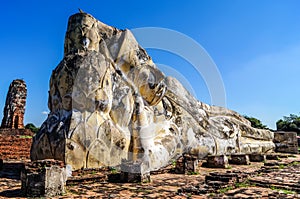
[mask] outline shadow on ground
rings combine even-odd
[[[0,197],[12,198],[23,197],[24,197],[24,196],[21,191],[21,189],[16,189],[12,190],[8,190],[0,192]]]

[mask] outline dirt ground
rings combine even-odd
[[[111,169],[97,170],[89,170],[74,172],[72,177],[68,179],[66,189],[65,195],[56,198],[174,198],[251,198],[300,198],[300,155],[292,155],[289,157],[284,157],[277,160],[269,160],[259,163],[253,162],[249,165],[232,165],[227,169],[215,169],[199,166],[197,172],[186,174],[174,174],[174,165],[172,165],[160,172],[151,174],[151,182],[147,183],[122,183],[118,182],[119,174],[116,170]],[[20,172],[24,161],[4,161],[3,169],[0,172],[0,198],[27,198],[22,195],[21,189]],[[217,176],[214,181],[205,181],[208,175]]]

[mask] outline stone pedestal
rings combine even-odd
[[[229,167],[228,160],[227,156],[225,155],[216,155],[214,156],[208,156],[207,158],[207,162],[206,166],[212,168],[227,168]]]
[[[230,157],[229,162],[230,164],[243,165],[250,165],[250,163],[249,156],[245,154],[232,154]]]
[[[149,167],[145,164],[140,162],[122,161],[121,168],[121,180],[122,182],[135,183],[141,182],[146,183],[151,181],[150,175],[150,171],[148,169]]]
[[[22,191],[26,196],[33,197],[53,197],[59,195],[65,194],[66,174],[66,170],[63,162],[54,160],[40,160],[25,164],[21,173]]]
[[[262,162],[266,161],[266,155],[264,154],[248,154],[249,158],[250,161],[253,162]]]

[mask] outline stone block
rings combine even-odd
[[[286,153],[290,153],[297,154],[298,152],[298,144],[297,133],[295,132],[275,132],[274,135],[274,142],[276,147],[275,150],[277,152]]]
[[[183,158],[184,162],[184,170],[186,174],[189,173],[193,172],[197,172],[198,162],[198,161],[197,157],[190,155],[186,154],[182,157],[185,157]]]
[[[207,158],[207,162],[206,166],[212,168],[228,168],[229,166],[228,159],[226,155],[211,155],[213,156],[208,156]]]
[[[253,162],[262,162],[266,161],[266,155],[264,154],[248,154],[249,158],[250,161]]]
[[[175,173],[180,174],[186,174],[190,173],[197,172],[198,162],[198,158],[192,155],[186,154],[183,155],[183,156],[177,159],[175,169]]]
[[[146,183],[151,181],[150,174],[150,172],[145,164],[141,162],[122,161],[121,168],[121,180],[122,182],[135,183],[141,182]]]
[[[185,165],[183,156],[181,156],[181,157],[177,159],[175,169],[175,173],[180,174],[184,174],[185,172]]]
[[[243,165],[249,165],[250,163],[249,156],[245,154],[232,154],[230,157],[229,162],[230,164]]]
[[[228,185],[232,185],[237,182],[238,182],[238,174],[234,173],[220,173],[216,172],[218,173],[209,173],[209,175],[205,176],[205,183],[213,182],[217,182],[217,181],[225,183]]]
[[[55,160],[40,160],[29,163],[26,163],[21,173],[22,191],[26,196],[31,197],[52,197],[64,194],[65,193],[66,177],[66,170],[63,162]]]

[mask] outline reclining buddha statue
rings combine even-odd
[[[211,155],[241,153],[263,153],[272,152],[275,147],[272,141],[274,136],[272,131],[252,128],[250,122],[236,112],[220,107],[208,105],[197,100],[174,78],[165,76],[155,65],[144,49],[137,42],[130,30],[122,30],[103,24],[88,13],[79,13],[70,17],[65,38],[64,57],[57,67],[53,70],[50,82],[48,105],[50,112],[47,118],[34,138],[31,150],[31,159],[34,160],[51,158],[63,161],[74,169],[93,168],[104,166],[116,166],[121,164],[122,160],[143,161],[147,162],[149,170],[156,170],[167,165],[173,160],[185,153],[196,155],[199,159]]]

